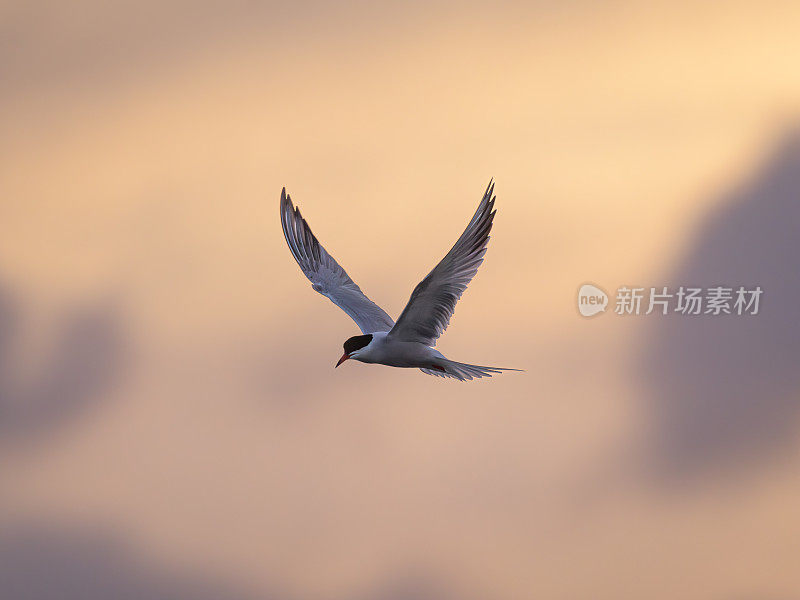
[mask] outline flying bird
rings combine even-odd
[[[280,206],[281,223],[289,248],[304,274],[311,282],[313,289],[328,298],[352,318],[363,334],[345,340],[343,346],[344,352],[335,367],[349,359],[397,367],[418,368],[425,374],[462,380],[487,377],[511,369],[473,365],[450,360],[433,347],[448,325],[459,299],[483,262],[495,213],[494,183],[490,182],[477,210],[461,236],[445,257],[414,289],[406,306],[395,323],[383,309],[368,298],[346,272],[319,242],[284,188],[281,195]]]

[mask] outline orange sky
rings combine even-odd
[[[97,531],[111,538],[119,569],[163,596],[165,581],[221,588],[210,597],[379,598],[718,599],[792,597],[800,594],[794,561],[800,532],[797,427],[797,320],[789,300],[800,287],[796,266],[800,152],[796,141],[800,102],[798,8],[794,3],[645,3],[366,4],[104,3],[88,0],[76,3],[12,3],[0,8],[5,51],[0,60],[0,191],[0,407],[12,416],[0,430],[0,552],[34,538],[51,554],[60,539],[81,548],[93,566]],[[527,369],[486,381],[458,384],[411,371],[350,363],[333,371],[343,341],[358,330],[335,306],[312,292],[285,245],[278,220],[279,191],[285,185],[322,242],[370,297],[396,317],[416,284],[450,248],[471,216],[490,177],[495,178],[498,212],[488,255],[438,347],[453,359]],[[620,285],[682,285],[695,276],[701,285],[764,283],[765,303],[761,320],[691,323],[646,317],[580,319],[574,293],[587,280],[613,291]],[[118,596],[129,585],[122,576],[83,598]]]

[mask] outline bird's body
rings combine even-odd
[[[291,251],[315,291],[327,297],[351,317],[362,331],[362,335],[352,337],[345,342],[343,355],[336,366],[349,359],[404,368],[418,368],[427,374],[464,380],[485,377],[510,369],[472,365],[449,360],[432,346],[448,325],[457,301],[483,261],[494,215],[493,184],[490,184],[473,218],[453,248],[414,290],[409,301],[396,323],[378,306],[367,297],[333,258],[320,244],[284,189],[281,196],[281,220],[284,233]]]
[[[403,368],[444,368],[444,363],[447,359],[437,350],[419,342],[409,342],[398,340],[390,336],[388,332],[376,332],[372,334],[372,339],[368,345],[352,354],[349,358],[355,359],[365,363],[374,363]]]
[[[436,354],[440,354],[432,348],[418,342],[406,342],[397,340],[389,336],[388,332],[375,332],[367,346],[357,351],[349,357],[365,363],[382,364],[395,367],[421,367],[432,364]]]

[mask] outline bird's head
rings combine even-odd
[[[337,367],[345,361],[351,358],[358,359],[359,354],[365,347],[369,345],[373,338],[372,334],[367,334],[363,335],[352,337],[345,341],[343,345],[344,353],[335,366]]]

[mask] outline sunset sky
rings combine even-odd
[[[0,10],[0,597],[96,600],[113,598],[361,600],[535,599],[616,600],[778,600],[800,596],[797,559],[800,548],[800,324],[795,303],[800,294],[800,5],[794,2],[389,2],[37,1],[2,3]],[[368,295],[396,319],[417,282],[444,256],[469,221],[490,178],[495,178],[498,210],[488,254],[437,347],[453,360],[526,369],[466,384],[353,361],[333,370],[344,340],[359,331],[340,309],[313,292],[285,246],[277,209],[284,185],[321,241]],[[587,281],[613,293],[621,286],[762,286],[762,310],[757,316],[579,316],[575,293]]]

